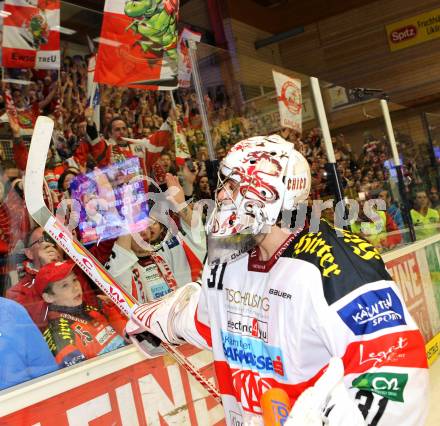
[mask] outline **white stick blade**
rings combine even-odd
[[[26,205],[29,212],[32,216],[40,209],[45,206],[43,196],[43,189],[44,172],[48,151],[51,140],[54,124],[53,120],[44,116],[38,116],[32,138],[27,162],[24,188]]]

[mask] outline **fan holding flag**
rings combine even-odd
[[[127,137],[127,124],[122,117],[114,117],[107,126],[107,139],[99,136],[98,131],[91,117],[88,117],[87,128],[87,133],[90,137],[90,151],[98,167],[104,167],[130,158],[139,157],[141,167],[144,173],[148,174],[152,166],[157,160],[162,152],[169,147],[171,139],[171,128],[166,121],[160,129],[145,139],[132,139]]]

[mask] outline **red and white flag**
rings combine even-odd
[[[14,127],[19,126],[19,121],[17,112],[11,93],[9,86],[9,84],[5,83],[2,84],[2,85],[5,103],[7,117],[11,127]]]
[[[3,26],[2,57],[3,66],[9,68],[59,69],[60,65],[60,0],[5,0],[3,15],[4,19]]]
[[[93,108],[93,120],[99,132],[100,128],[100,95],[99,86],[94,80],[95,71],[96,67],[96,56],[94,55],[90,57],[88,65],[87,82],[87,107]]]
[[[201,33],[194,32],[188,29],[189,28],[184,28],[180,35],[177,50],[178,48],[178,75],[179,87],[186,88],[190,87],[191,80],[192,66],[189,54],[189,48],[186,41],[191,40],[196,42],[200,42],[201,37]]]
[[[145,168],[148,174],[152,168],[153,164],[159,159],[162,153],[170,149],[171,135],[171,130],[166,122],[164,123],[160,129],[152,134],[147,138],[140,139],[136,139],[123,137],[122,139],[130,144],[137,145],[142,150],[144,150],[145,158]],[[136,148],[133,150],[136,151]]]
[[[178,127],[177,123],[175,121],[173,124],[173,129],[175,145],[176,163],[179,166],[183,166],[186,159],[191,158],[191,155],[188,146],[185,134]]]
[[[289,77],[273,70],[273,76],[277,93],[278,107],[279,109],[281,126],[290,128],[302,132],[302,105],[301,84],[301,80]]]
[[[123,0],[106,0],[104,8],[104,17],[99,44],[95,76],[95,81],[101,83],[117,86],[123,86],[153,90],[171,90],[177,88],[177,23],[179,4],[179,0],[163,0],[157,7],[155,2],[127,2]]]
[[[2,86],[5,102],[7,119],[6,121],[2,115],[2,121],[5,122],[5,121],[9,122],[11,127],[19,126],[21,135],[32,135],[36,120],[39,114],[39,109],[38,102],[35,102],[27,107],[17,109],[14,102],[11,92],[10,87],[8,83],[3,82]]]

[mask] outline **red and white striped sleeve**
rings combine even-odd
[[[212,350],[212,345],[211,330],[208,311],[206,288],[202,285],[200,291],[193,293],[189,302],[185,309],[179,313],[174,322],[174,326],[176,334],[188,342],[203,349]]]

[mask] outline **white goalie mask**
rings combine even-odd
[[[293,144],[276,135],[269,136],[258,136],[243,140],[234,145],[220,164],[219,173],[219,182],[216,194],[216,203],[215,208],[207,224],[207,230],[210,237],[226,237],[238,234],[248,233],[255,235],[261,233],[265,225],[271,226],[275,224],[279,215],[282,210],[295,210],[300,203],[306,200],[309,194],[311,181],[310,170],[307,160],[295,149]]]

